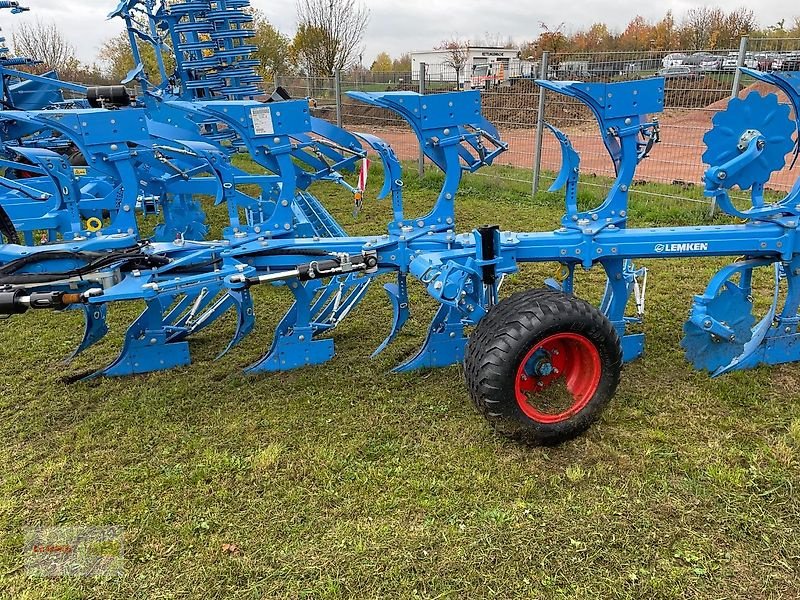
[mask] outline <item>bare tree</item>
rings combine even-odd
[[[363,52],[362,43],[369,19],[369,10],[357,0],[297,0],[298,31],[293,43],[293,49],[300,63],[305,65],[310,75],[332,76],[336,70],[344,70],[357,64],[360,56]]]
[[[434,49],[439,50],[446,51],[445,59],[442,64],[453,69],[456,75],[456,82],[459,86],[461,82],[461,74],[469,58],[469,41],[454,37],[449,40],[444,41]]]
[[[750,33],[757,29],[758,23],[752,10],[745,7],[742,7],[729,13],[725,18],[723,23],[724,27],[724,39],[718,40],[723,47],[735,47],[739,42],[741,37]]]
[[[74,65],[75,49],[63,35],[55,22],[46,23],[38,20],[34,23],[22,23],[17,26],[12,35],[13,50],[16,55],[41,61],[41,63],[31,69],[37,73],[43,73],[48,71],[69,68]]]
[[[680,28],[680,35],[682,44],[694,50],[701,50],[711,48],[715,43],[725,16],[721,9],[702,6],[688,10]]]

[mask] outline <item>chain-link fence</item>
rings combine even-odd
[[[665,77],[665,104],[663,114],[657,115],[661,125],[661,142],[638,169],[635,192],[707,202],[702,193],[704,135],[711,127],[714,114],[724,109],[732,96],[754,90],[764,93],[773,90],[738,72],[740,66],[763,70],[800,70],[800,39],[744,39],[739,48],[698,52],[600,52],[545,55],[540,61],[491,75],[456,74],[452,67],[444,65],[424,65],[424,79],[417,73],[378,73],[363,71],[332,78],[278,77],[275,82],[297,97],[309,96],[317,101],[316,115],[342,124],[348,130],[373,133],[390,143],[401,161],[419,158],[419,144],[409,127],[396,114],[349,99],[346,91],[420,91],[430,93],[468,88],[481,89],[484,115],[499,128],[502,138],[510,143],[510,150],[499,158],[501,164],[514,167],[492,175],[532,183],[539,179],[541,189],[548,188],[560,166],[561,153],[556,139],[545,131],[537,137],[537,125],[545,121],[567,133],[580,155],[584,184],[608,188],[615,172],[591,112],[580,102],[552,92],[545,92],[544,102],[540,102],[541,89],[533,79],[543,76],[549,79],[606,82],[634,80],[657,75]],[[782,192],[790,189],[794,178],[786,171],[773,179],[769,186]]]

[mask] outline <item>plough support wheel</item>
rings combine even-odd
[[[622,351],[619,336],[610,321],[597,309],[583,300],[552,290],[529,290],[515,295],[499,304],[478,326],[470,339],[465,360],[465,374],[471,395],[477,407],[498,432],[517,441],[532,445],[555,445],[578,436],[594,422],[615,393],[620,378]]]

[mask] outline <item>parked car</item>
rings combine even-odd
[[[800,70],[800,52],[792,52],[786,54],[781,61],[780,67],[774,67],[783,71],[796,71]]]
[[[739,54],[736,52],[731,52],[724,59],[722,66],[722,71],[734,71],[737,69],[739,61]],[[753,53],[747,53],[745,57],[743,66],[753,69],[759,69],[759,61]]]
[[[760,53],[755,55],[757,62],[757,69],[760,71],[767,71],[774,70],[780,67],[776,67],[776,62],[779,62],[780,56],[774,53]]]
[[[665,56],[662,62],[662,67],[666,69],[671,67],[678,66],[682,65],[687,56],[682,53],[672,53]]]
[[[700,67],[701,71],[706,72],[714,72],[722,70],[723,62],[724,60],[722,56],[716,56],[710,55],[703,59],[700,63]]]
[[[658,71],[658,75],[667,79],[697,79],[701,77],[700,69],[682,65],[673,67],[663,68]]]
[[[709,58],[713,58],[712,54],[708,52],[697,52],[686,57],[682,62],[682,66],[700,66],[701,63]]]

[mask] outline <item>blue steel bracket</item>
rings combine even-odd
[[[41,172],[46,183],[42,188],[50,193],[43,192],[39,199],[47,201],[39,202],[32,201],[28,198],[21,202],[13,203],[7,197],[1,202],[19,230],[23,232],[29,245],[33,244],[32,235],[35,230],[46,230],[48,241],[55,241],[56,232],[62,233],[66,239],[81,237],[82,231],[78,207],[80,191],[71,167],[63,157],[51,151],[35,148],[9,147],[10,150],[20,155]],[[0,186],[14,188],[14,182],[0,177]]]
[[[293,204],[297,187],[297,167],[295,163],[297,144],[291,136],[311,132],[311,124],[308,103],[303,100],[268,104],[246,101],[174,102],[168,104],[184,109],[188,113],[198,112],[238,132],[254,160],[259,164],[279,176],[282,184],[271,216],[258,226],[263,232],[270,231],[275,235],[286,235],[292,231],[294,224]]]
[[[617,176],[604,202],[598,207],[590,211],[565,215],[562,221],[563,227],[580,230],[594,234],[606,227],[625,227],[627,222],[628,196],[638,163],[648,154],[652,144],[659,140],[659,128],[657,120],[647,121],[646,116],[663,112],[664,102],[664,78],[652,78],[638,81],[610,83],[591,83],[536,80],[541,87],[578,100],[587,106],[596,118],[606,147],[614,165]]]
[[[574,148],[568,136],[563,132],[549,123],[545,123],[546,127],[553,133],[560,145],[562,161],[558,176],[548,191],[555,192],[564,189],[568,220],[572,222],[572,217],[578,215],[577,199],[578,185],[580,174],[580,156]]]
[[[793,109],[795,115],[800,115],[800,71],[762,71],[741,67],[740,71],[745,74],[756,79],[772,85],[781,90],[787,97]],[[791,167],[795,166],[800,150],[800,120],[795,116],[794,122],[796,129],[795,148]]]
[[[292,281],[286,284],[297,300],[277,326],[271,348],[264,357],[246,369],[249,374],[284,371],[324,363],[332,359],[335,354],[333,339],[314,339],[315,331],[311,321],[311,306],[318,287],[318,282],[303,284],[297,281]]]
[[[443,304],[438,310],[429,328],[424,344],[416,354],[405,362],[394,369],[394,373],[402,373],[420,369],[428,369],[446,367],[463,362],[468,339],[464,332],[465,325],[461,313],[449,306]]]
[[[791,107],[780,103],[775,93],[763,96],[753,90],[746,98],[731,98],[727,109],[714,115],[712,128],[704,136],[705,150],[702,160],[711,167],[705,173],[705,195],[715,199],[720,208],[729,214],[744,219],[768,219],[786,214],[794,216],[799,215],[800,189],[796,187],[780,202],[768,203],[764,196],[764,187],[773,173],[785,167],[786,155],[796,149],[797,141],[792,139],[792,132],[796,134],[797,126],[789,117]],[[737,186],[743,190],[751,190],[751,208],[742,211],[735,206],[728,195],[728,190]]]
[[[633,293],[636,282],[636,278],[641,271],[636,271],[631,260],[617,259],[605,259],[600,261],[607,275],[606,291],[600,305],[600,309],[614,326],[622,342],[623,358],[624,362],[630,362],[639,358],[644,352],[645,334],[627,334],[627,327],[630,322],[640,322],[642,319],[630,319],[625,316],[627,306]]]
[[[504,253],[500,252],[492,258],[482,259],[480,245],[472,243],[470,247],[447,251],[441,251],[418,254],[410,263],[409,270],[426,288],[427,292],[441,304],[459,312],[464,320],[475,324],[483,318],[496,299],[497,283],[488,284],[484,277],[484,269],[491,266],[498,282],[502,275],[515,273],[518,269],[516,261],[508,252]]]
[[[508,145],[500,140],[498,131],[481,113],[480,91],[446,93],[426,96],[411,92],[386,92],[382,93],[348,92],[349,96],[364,103],[392,111],[400,115],[411,127],[418,139],[423,152],[433,163],[445,173],[444,185],[431,212],[427,215],[416,219],[404,219],[391,224],[394,229],[427,229],[438,232],[451,230],[455,223],[454,201],[464,172],[473,172],[484,166],[492,164],[497,157],[508,149]]]
[[[750,369],[763,365],[775,365],[800,361],[800,341],[798,309],[800,305],[800,257],[794,257],[791,261],[775,264],[775,285],[773,302],[768,312],[752,330],[752,338],[745,344],[743,352],[727,365],[716,370],[712,376],[717,377],[732,371]],[[782,309],[778,310],[781,294],[781,281],[786,281],[786,291]]]
[[[316,181],[331,181],[343,186],[352,193],[358,191],[345,181],[340,171],[353,172],[361,159],[365,158],[367,154],[357,136],[322,119],[310,117],[311,135],[301,131],[288,133],[295,142],[294,156],[297,162],[297,184],[300,190],[305,190]],[[282,106],[299,101],[284,100],[285,101],[267,103],[279,114]]]
[[[404,221],[403,196],[403,173],[402,166],[390,145],[374,135],[359,133],[358,135],[380,156],[384,174],[384,181],[383,186],[378,195],[378,199],[384,199],[391,193],[393,219],[388,228],[391,234],[401,234]]]

